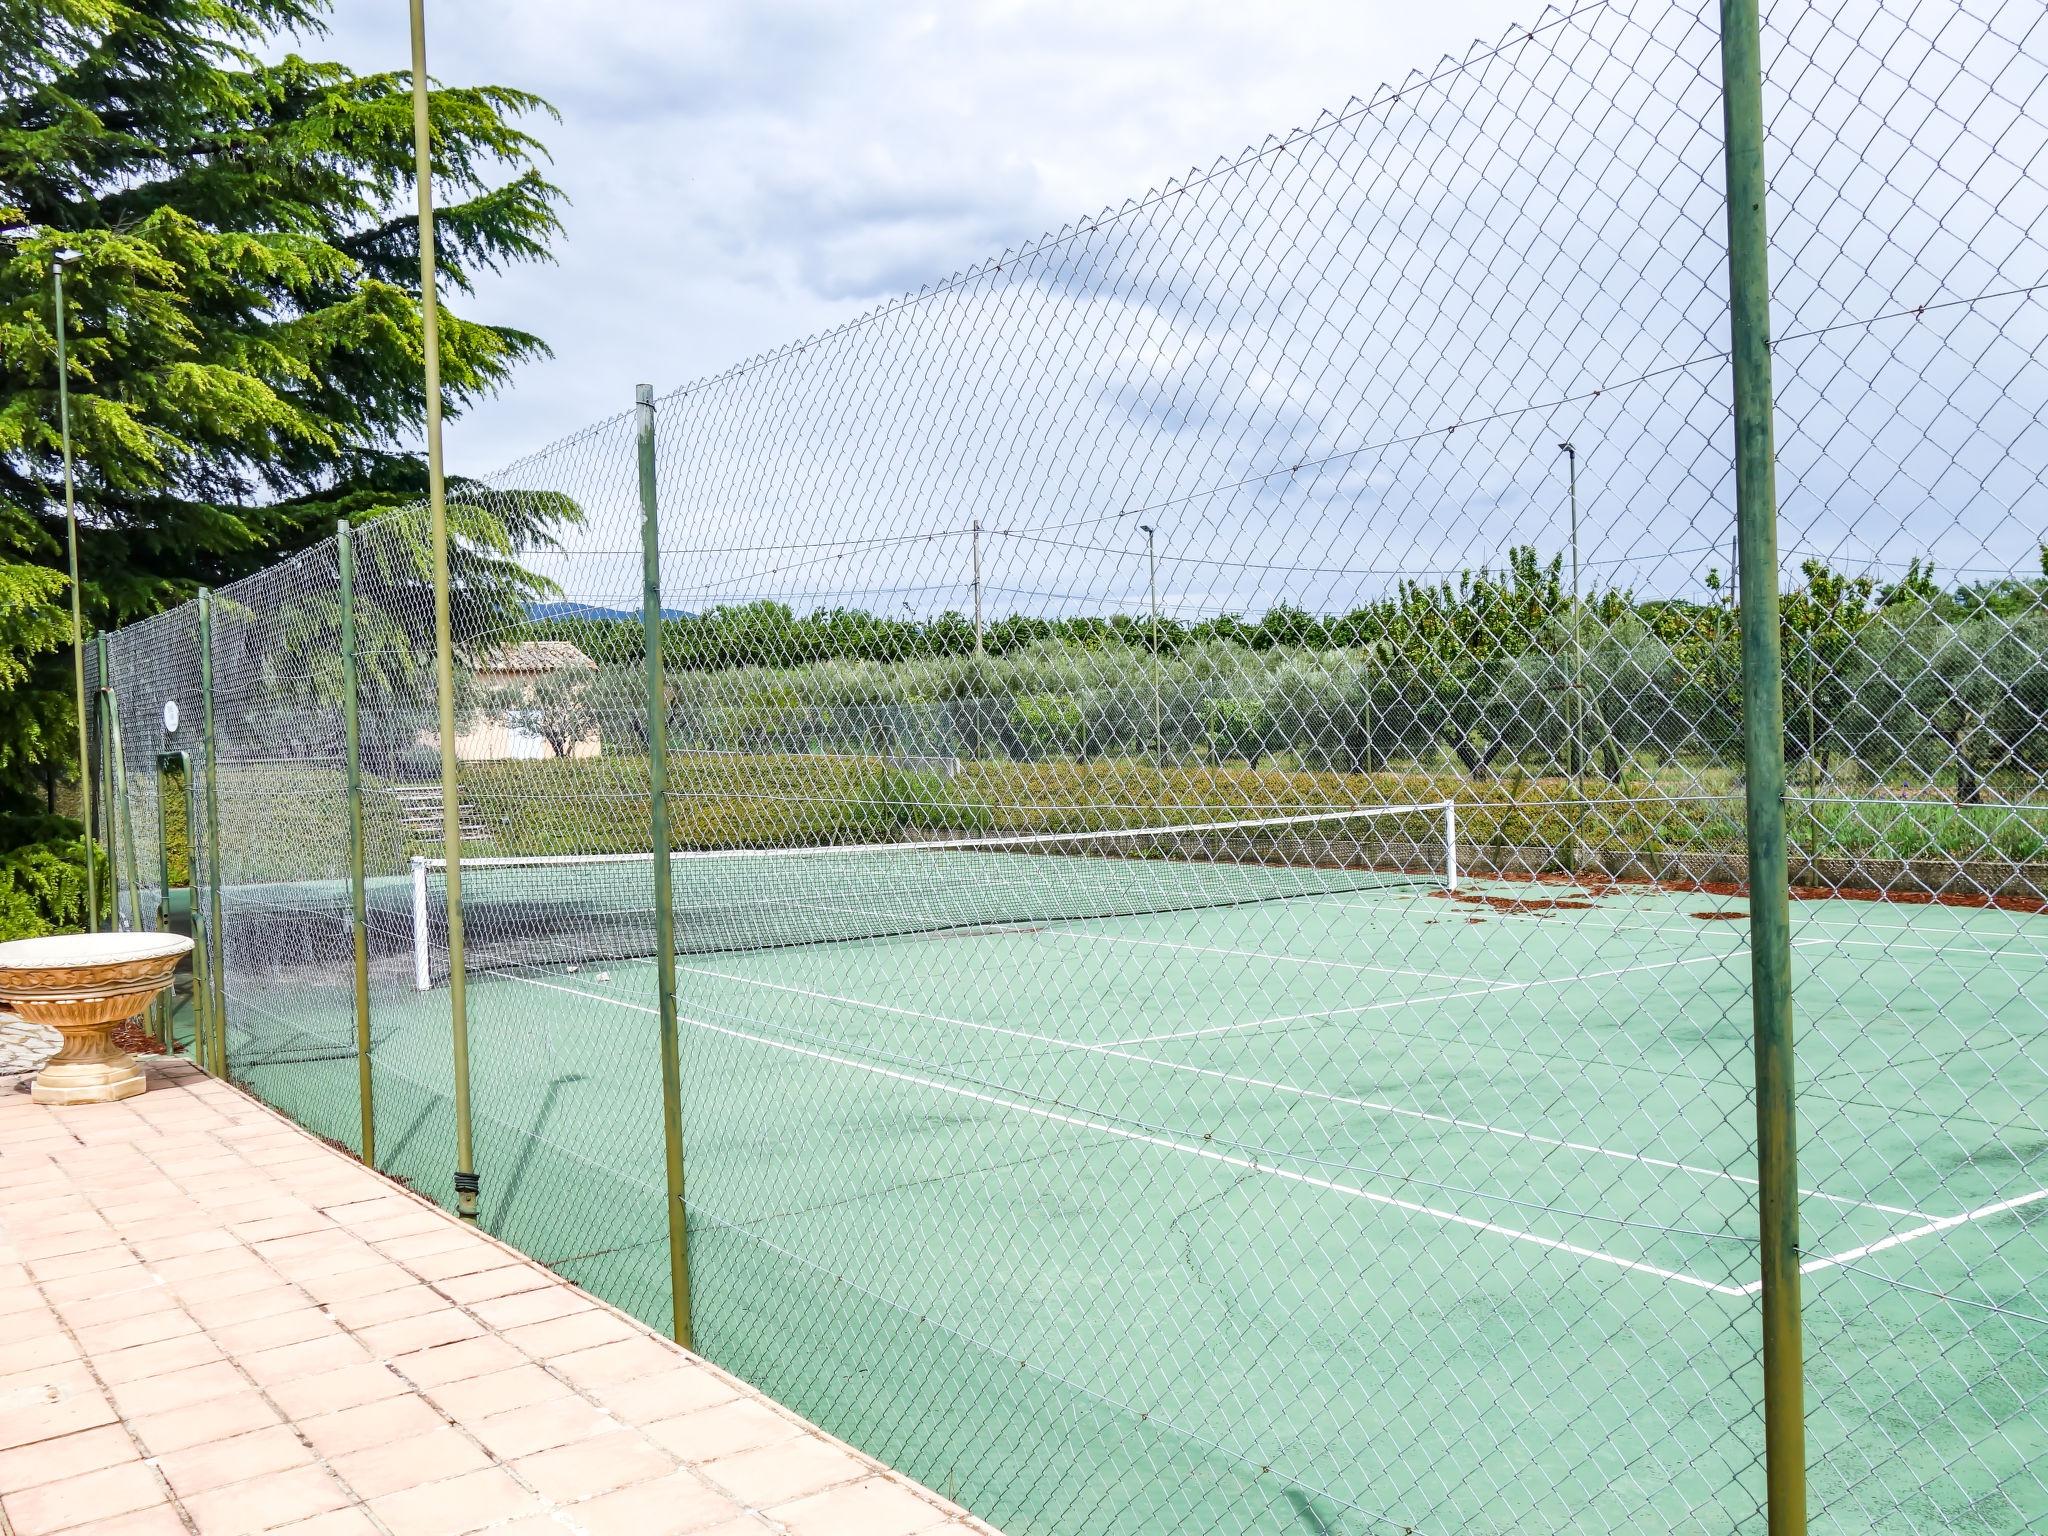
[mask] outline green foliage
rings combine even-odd
[[[948,831],[971,832],[988,830],[994,826],[994,814],[984,801],[941,773],[887,770],[862,784],[858,798],[850,803],[845,829],[850,833],[868,833],[880,837]]]
[[[84,929],[87,907],[83,838],[78,823],[62,817],[0,817],[0,889],[0,941]],[[102,906],[111,892],[105,874],[106,860],[100,856]]]
[[[5,0],[0,12],[0,229],[39,229],[0,258],[0,558],[51,571],[62,563],[63,530],[51,259],[62,248],[79,253],[64,286],[87,629],[118,627],[328,534],[337,515],[365,518],[415,499],[425,487],[419,456],[398,446],[424,418],[409,78],[295,56],[265,60],[272,38],[319,33],[328,0]],[[560,196],[537,171],[540,145],[517,121],[546,105],[523,91],[488,85],[432,92],[437,244],[450,292],[467,294],[480,273],[545,256]],[[24,760],[69,767],[69,733],[55,731],[66,681],[47,618],[62,589],[13,577],[18,563],[0,570],[0,772]],[[533,584],[512,558],[522,541],[560,515],[560,507],[503,505],[457,488],[455,518],[472,560],[494,574],[501,618]],[[534,335],[441,314],[442,380],[452,410],[496,389],[519,361],[545,353]],[[425,566],[396,554],[383,579],[417,591]],[[39,606],[20,633],[20,603]]]

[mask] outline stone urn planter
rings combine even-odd
[[[0,998],[24,1019],[59,1031],[62,1047],[42,1068],[31,1089],[33,1101],[46,1104],[107,1103],[140,1094],[147,1088],[143,1070],[133,1056],[113,1043],[112,1030],[139,1017],[158,994],[171,984],[178,962],[194,948],[191,939],[180,935],[111,933],[55,936],[0,944]]]

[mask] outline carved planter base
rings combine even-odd
[[[155,996],[170,985],[178,963],[193,947],[190,939],[177,934],[113,934],[59,936],[0,944],[0,998],[24,1019],[59,1031],[63,1044],[37,1076],[30,1094],[36,1103],[63,1105],[118,1101],[145,1092],[147,1078],[135,1058],[112,1042],[112,1030],[141,1016]]]

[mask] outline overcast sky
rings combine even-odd
[[[446,84],[511,84],[548,97],[563,119],[532,124],[553,153],[552,176],[570,197],[556,262],[491,281],[467,312],[538,331],[557,355],[520,372],[512,389],[449,428],[451,469],[481,474],[628,405],[636,381],[667,390],[837,322],[1083,214],[1095,212],[1401,78],[1537,14],[1535,0],[1304,0],[1284,8],[1209,0],[951,0],[943,6],[881,0],[428,0],[429,71]],[[408,44],[403,0],[338,0],[330,33],[301,47],[366,70],[405,66]]]

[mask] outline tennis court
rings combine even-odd
[[[678,946],[696,1338],[704,1352],[857,1444],[972,1504],[1035,1512],[1010,1531],[1070,1529],[1090,1498],[1119,1530],[1350,1531],[1409,1527],[1530,1531],[1529,1509],[1555,1508],[1560,1529],[1733,1529],[1752,1514],[1759,1440],[1751,1022],[1742,902],[1693,892],[1410,879],[1383,890],[1344,874],[1216,905],[775,944]],[[1999,911],[1822,900],[1795,904],[1811,1428],[1816,1486],[1875,1511],[1918,1501],[1932,1520],[2017,1497],[2045,1445],[2029,1412],[2045,1368],[2010,1321],[2048,1312],[2048,1281],[1998,1261],[2015,1224],[2048,1221],[2048,1146],[2032,1136],[2048,919]],[[658,1056],[651,961],[551,953],[537,933],[486,951],[468,992],[485,1225],[659,1325],[667,1315]],[[446,992],[389,985],[373,1009],[381,1165],[438,1192],[450,1165]],[[350,998],[312,971],[236,995],[243,1073],[266,1097],[315,1124],[354,1115],[353,1055],[262,1045],[347,1036]],[[819,886],[811,921],[888,927],[885,889]],[[1986,1380],[2008,1384],[2011,1420],[1990,1418]],[[1056,857],[1036,854],[1016,883],[1044,883]],[[1906,1354],[1932,1327],[1940,1358]],[[678,865],[678,922],[693,896]]]

